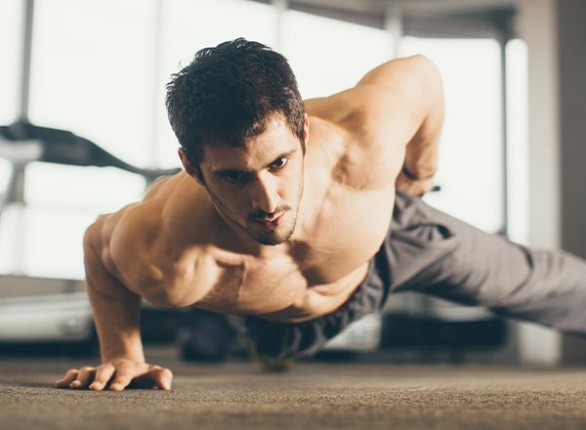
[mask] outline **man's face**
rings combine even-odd
[[[266,245],[277,245],[287,240],[294,233],[300,201],[303,191],[303,153],[301,143],[291,132],[282,117],[274,116],[268,123],[264,133],[247,141],[244,147],[238,148],[226,146],[214,147],[206,146],[200,166],[205,185],[218,211],[228,223],[244,231],[259,243]]]

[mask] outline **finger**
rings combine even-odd
[[[173,377],[172,373],[169,369],[165,368],[160,368],[152,371],[154,374],[154,380],[157,387],[167,391],[171,391],[171,385]]]
[[[117,368],[114,379],[110,385],[109,390],[116,391],[121,391],[129,385],[132,380],[134,376],[133,374],[127,371],[122,371]]]
[[[78,369],[70,369],[70,370],[66,372],[65,376],[61,379],[60,379],[55,382],[55,386],[58,388],[68,388],[71,383],[76,379],[79,371]]]
[[[70,384],[70,388],[76,389],[79,388],[87,388],[93,379],[95,374],[96,369],[93,367],[89,367],[87,366],[80,369],[76,379]]]
[[[104,389],[113,375],[115,371],[115,367],[111,364],[107,364],[98,367],[95,375],[94,380],[89,386],[90,390],[100,391]]]
[[[159,366],[152,366],[150,370],[146,373],[138,377],[133,380],[131,386],[134,388],[149,388],[156,387],[168,391],[171,389],[171,383],[173,376],[172,372],[168,369],[162,368]]]

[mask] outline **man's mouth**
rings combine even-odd
[[[272,230],[277,228],[281,223],[283,218],[284,212],[281,213],[276,215],[271,218],[269,218],[253,219],[254,222],[262,226],[266,229]]]

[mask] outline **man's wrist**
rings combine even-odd
[[[431,174],[427,174],[423,175],[413,173],[405,164],[403,164],[402,169],[402,173],[409,179],[415,181],[427,180],[432,178],[435,176],[436,170],[434,170]]]

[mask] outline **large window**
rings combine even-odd
[[[508,170],[509,234],[511,239],[517,242],[527,244],[529,239],[529,158],[528,123],[528,84],[527,47],[525,41],[518,39],[514,39],[507,44],[506,49],[508,89],[507,93],[508,137]]]
[[[155,17],[155,2],[151,0],[95,0],[82,2],[75,0],[42,0],[36,2],[32,70],[30,117],[34,123],[71,130],[93,141],[126,161],[140,165],[147,165],[152,140],[149,127],[151,107],[153,103],[152,80],[154,59],[151,47],[154,41]]]
[[[301,93],[304,98],[328,96],[354,86],[363,75],[371,69],[390,59],[392,40],[388,32],[363,26],[288,10],[284,15],[282,32],[283,36],[282,52],[287,56],[298,79]]]
[[[18,96],[20,65],[20,45],[13,42],[21,39],[22,27],[22,0],[5,0],[0,2],[0,51],[2,54],[2,67],[0,67],[0,124],[7,124],[15,120],[18,113]],[[10,164],[5,160],[0,157],[0,196],[6,187],[10,171]]]
[[[0,67],[0,124],[5,124],[13,121],[18,113],[18,94],[20,70],[20,45],[14,42],[21,39],[22,27],[22,20],[23,0],[4,0],[0,2],[0,51],[2,54],[2,67]]]

